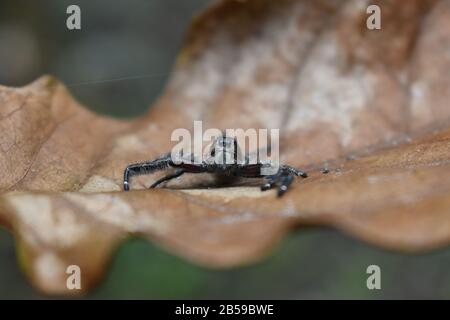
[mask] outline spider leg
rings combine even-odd
[[[290,174],[281,177],[277,193],[278,197],[282,196],[288,189],[288,188],[292,183],[294,179],[294,176]]]
[[[153,172],[167,168],[173,165],[170,155],[148,162],[137,163],[127,166],[124,172],[124,178],[123,185],[124,191],[129,191],[129,184],[130,178],[134,176],[153,173]]]
[[[308,177],[307,173],[301,170],[289,166],[283,165],[285,166],[281,166],[280,171],[288,172],[297,176],[299,176],[303,178],[307,178]]]
[[[308,177],[306,173],[300,170],[287,166],[281,166],[278,172],[274,175],[266,176],[267,182],[261,186],[261,190],[264,191],[271,189],[275,186],[279,186],[278,187],[277,195],[280,197],[286,192],[294,180],[294,176],[299,176],[304,178]]]
[[[185,173],[186,171],[182,169],[179,169],[174,172],[174,173],[161,178],[151,185],[150,188],[154,188],[160,184],[161,183],[165,181],[167,181],[178,177]]]
[[[275,181],[274,176],[270,176],[266,178],[268,180],[265,184],[261,185],[261,191],[266,191],[272,189],[275,185],[276,182]]]

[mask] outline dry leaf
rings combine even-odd
[[[66,288],[67,265],[81,266],[84,293],[101,279],[114,248],[130,235],[145,236],[176,254],[206,266],[227,267],[250,262],[261,257],[289,230],[306,225],[331,225],[376,245],[407,251],[427,250],[450,243],[450,157],[450,72],[450,0],[375,1],[382,9],[382,30],[369,31],[366,27],[368,1],[312,1],[227,0],[214,5],[194,21],[176,67],[176,72],[162,97],[146,116],[130,121],[119,121],[93,114],[75,102],[63,85],[46,76],[23,88],[0,88],[0,185],[0,221],[16,235],[21,265],[34,285],[47,294],[79,294]],[[277,199],[273,191],[262,193],[256,185],[202,189],[207,177],[200,175],[182,177],[164,189],[144,190],[158,175],[133,180],[133,192],[121,192],[123,168],[130,163],[151,159],[170,150],[170,134],[174,128],[191,128],[194,120],[204,120],[204,128],[281,128],[281,162],[309,170],[310,178],[297,182],[283,198]],[[322,166],[329,166],[330,174],[319,173]]]

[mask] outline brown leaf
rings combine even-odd
[[[0,88],[0,185],[0,222],[11,230],[17,238],[21,265],[36,287],[48,294],[79,294],[66,288],[66,267],[73,264],[81,266],[83,293],[99,281],[115,247],[130,235],[145,236],[171,251],[196,263],[217,267],[228,267],[257,260],[291,229],[306,225],[330,225],[377,245],[405,251],[426,250],[449,244],[450,240],[450,182],[445,178],[450,172],[450,107],[450,57],[450,0],[376,1],[382,11],[382,30],[366,30],[366,1],[311,1],[227,0],[214,5],[194,21],[185,47],[180,54],[175,74],[162,97],[146,116],[130,121],[119,121],[93,114],[76,103],[62,84],[46,76],[23,88]],[[290,191],[279,200],[273,192],[261,192],[257,186],[246,185],[209,189],[200,187],[208,179],[203,175],[187,176],[170,183],[166,189],[144,190],[158,175],[142,177],[133,181],[133,192],[121,192],[123,168],[130,163],[151,159],[170,150],[170,134],[174,128],[191,128],[194,120],[203,120],[205,128],[280,128],[282,162],[309,170],[310,178],[295,183]],[[329,166],[330,174],[321,174],[319,168]]]

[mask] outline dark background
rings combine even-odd
[[[63,81],[78,100],[95,111],[117,117],[132,117],[145,112],[161,92],[170,74],[174,60],[183,40],[183,36],[191,18],[211,1],[205,0],[87,0],[83,1],[45,0],[1,0],[0,5],[0,84],[14,86],[25,85],[43,74],[51,74]],[[134,239],[123,245],[115,256],[105,280],[88,298],[309,298],[450,298],[450,249],[421,255],[406,255],[384,251],[353,240],[335,231],[323,229],[308,229],[298,231],[285,239],[268,258],[255,265],[229,270],[211,270],[198,267],[162,251],[144,240]],[[0,298],[44,298],[32,289],[17,266],[13,237],[0,228]],[[82,13],[82,31],[69,31],[66,27],[66,7],[71,4],[80,5]],[[366,286],[366,267],[372,264],[380,265],[382,274],[382,289],[370,291]]]

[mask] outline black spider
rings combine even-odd
[[[151,185],[150,188],[154,188],[161,183],[178,177],[185,173],[211,173],[229,176],[249,178],[265,178],[267,182],[260,187],[262,191],[271,189],[276,185],[278,188],[278,196],[282,196],[287,191],[295,176],[306,178],[307,174],[302,171],[286,165],[280,165],[276,174],[272,175],[261,175],[261,169],[271,165],[259,162],[255,164],[250,164],[247,156],[243,164],[238,163],[237,159],[241,152],[237,144],[237,139],[223,136],[216,139],[213,144],[208,158],[199,164],[194,164],[193,161],[186,161],[177,164],[173,162],[170,154],[154,160],[146,162],[138,163],[127,166],[124,172],[124,190],[129,191],[129,179],[133,176],[137,175],[150,174],[156,171],[168,168],[177,168],[175,172],[160,179]],[[222,163],[217,163],[217,154],[223,155]],[[235,160],[230,164],[225,161],[225,157],[230,157]],[[193,155],[189,158],[193,160]]]

